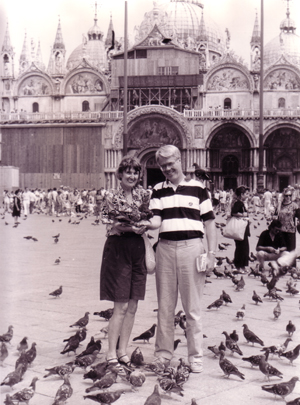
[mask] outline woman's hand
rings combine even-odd
[[[139,226],[133,225],[131,228],[133,229],[131,230],[137,234],[141,234],[140,235],[144,233],[147,229],[147,226]]]

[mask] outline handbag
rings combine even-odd
[[[145,261],[148,275],[149,274],[154,274],[156,265],[155,257],[155,253],[153,249],[152,245],[146,233],[145,232],[142,236],[144,240],[145,248]]]
[[[244,239],[245,233],[246,228],[248,223],[248,220],[244,218],[230,217],[223,231],[223,236],[227,238],[236,240],[241,241]]]

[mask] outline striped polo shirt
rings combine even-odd
[[[204,231],[203,222],[215,218],[209,194],[205,186],[200,181],[193,180],[183,180],[177,187],[168,180],[158,184],[154,187],[150,203],[150,208],[154,215],[160,216],[162,221],[160,229],[159,237],[163,239],[172,240],[182,240],[203,237]]]

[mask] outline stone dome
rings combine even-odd
[[[97,19],[95,18],[95,22],[93,27],[88,31],[88,39],[84,36],[82,44],[75,48],[68,59],[67,64],[67,69],[70,70],[78,66],[84,59],[90,63],[93,66],[100,70],[107,70],[107,56],[105,48],[105,44],[103,40],[103,33],[97,25]]]
[[[154,1],[154,7],[152,11],[145,13],[144,18],[139,27],[137,28],[135,42],[141,41],[149,34],[155,23],[166,37],[170,37],[177,40],[180,46],[187,41],[197,43],[204,36],[208,43],[209,50],[218,52],[221,56],[224,52],[225,48],[225,41],[217,25],[203,12],[202,5],[196,0],[168,0],[167,2],[159,6]],[[189,48],[194,48],[194,46]]]
[[[280,26],[280,34],[265,45],[264,50],[264,64],[267,66],[271,65],[275,63],[283,56],[290,62],[295,65],[300,66],[300,37],[295,33],[296,29],[296,25],[294,21],[289,17],[289,13],[288,11],[287,16],[281,23]]]

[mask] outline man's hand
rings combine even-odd
[[[210,253],[207,253],[206,266],[206,273],[209,274],[214,270],[215,262],[215,255]]]

